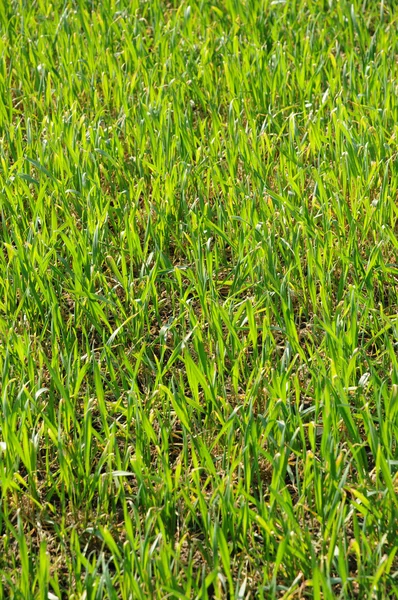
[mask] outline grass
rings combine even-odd
[[[0,4],[0,396],[0,598],[25,600],[174,599],[382,599],[398,597],[398,236],[398,62],[396,1],[142,0],[12,0]]]

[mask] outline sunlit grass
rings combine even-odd
[[[0,2],[0,395],[0,598],[93,600],[249,598],[381,599],[398,597],[397,519],[398,515],[398,166],[398,17],[395,1],[298,0],[66,1]]]

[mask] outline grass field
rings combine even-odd
[[[396,0],[172,0],[12,0],[0,3],[0,453],[0,598],[25,600],[264,599],[381,599],[398,597],[398,9]]]

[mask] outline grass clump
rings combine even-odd
[[[397,523],[398,344],[397,135],[398,112],[397,21],[395,2],[345,1],[192,0],[14,1],[0,5],[0,370],[1,374],[0,445],[0,598],[32,599],[259,598],[394,598],[398,596]]]

